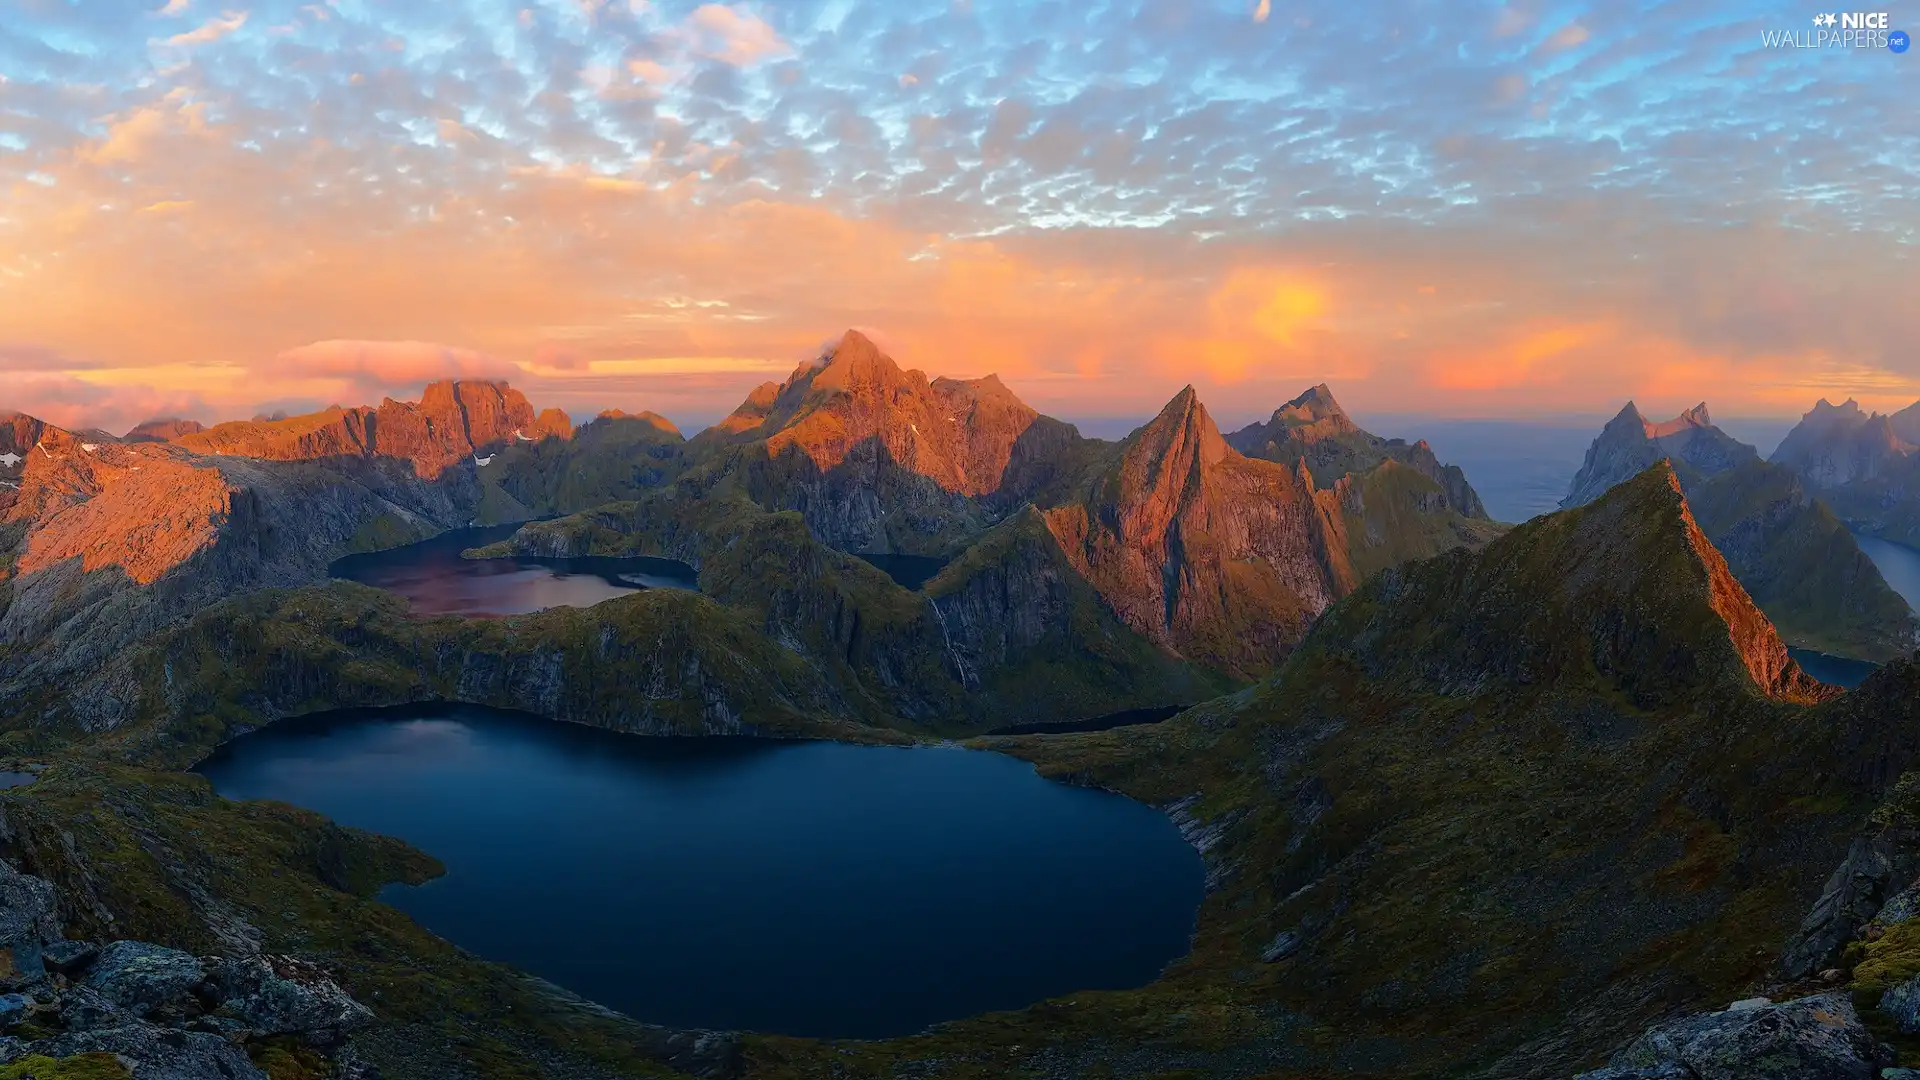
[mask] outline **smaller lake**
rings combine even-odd
[[[1035,722],[1012,725],[985,732],[989,736],[1012,736],[1036,734],[1092,732],[1103,731],[1121,727],[1160,723],[1171,718],[1190,706],[1173,705],[1132,709],[1085,719],[1054,722]]]
[[[1141,987],[1187,951],[1205,881],[1202,861],[1164,814],[1120,796],[1043,780],[1027,762],[983,751],[724,738],[645,738],[463,706],[415,707],[283,721],[224,745],[199,768],[228,799],[273,798],[319,811],[342,823],[401,837],[444,861],[447,874],[420,887],[390,886],[380,896],[437,934],[481,956],[524,969],[640,1020],[674,1026],[755,1030],[814,1037],[882,1038],[910,1034],[936,1023],[1086,990]]]
[[[898,584],[904,588],[917,591],[946,565],[947,560],[937,557],[899,554],[857,553],[858,557],[885,572]]]
[[[1854,533],[1859,548],[1874,562],[1889,586],[1905,598],[1910,608],[1920,612],[1920,551],[1900,544],[1861,534]]]
[[[1789,654],[1807,674],[1825,683],[1851,689],[1858,686],[1879,667],[1872,662],[1840,657],[1800,648],[1789,648]]]
[[[330,575],[397,593],[407,599],[412,610],[421,614],[497,615],[521,614],[560,606],[585,607],[643,588],[697,588],[697,574],[686,564],[667,559],[590,557],[557,559],[520,556],[498,559],[473,560],[461,558],[462,551],[512,537],[518,524],[455,529],[425,541],[388,550],[346,556],[332,563]]]

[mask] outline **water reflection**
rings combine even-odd
[[[1083,990],[1141,986],[1187,949],[1205,878],[1200,860],[1165,816],[1128,799],[1042,780],[1026,762],[961,749],[873,747],[727,738],[654,740],[461,706],[416,706],[279,723],[226,744],[200,768],[226,797],[279,799],[412,842],[445,861],[447,875],[420,888],[390,887],[380,897],[465,949],[523,968],[642,1020],[686,1027],[738,1028],[827,1037],[885,1037],[913,1033],[931,1024]]]
[[[336,561],[330,569],[332,576],[392,591],[406,598],[414,611],[421,614],[498,615],[520,614],[561,606],[585,607],[644,588],[696,588],[696,573],[684,563],[668,559],[587,557],[559,559],[532,557],[474,560],[461,558],[461,552],[512,536],[517,524],[452,530],[425,541],[385,551],[351,555]]]

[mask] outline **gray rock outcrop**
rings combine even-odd
[[[1861,1022],[1847,993],[1835,992],[1783,1002],[1690,1016],[1651,1028],[1618,1053],[1605,1068],[1581,1074],[1576,1080],[1875,1080],[1891,1058]]]
[[[204,958],[153,943],[123,940],[100,946],[62,940],[54,915],[54,886],[0,860],[0,944],[15,965],[0,981],[18,993],[0,993],[0,1033],[0,1066],[35,1056],[57,1059],[96,1053],[113,1054],[135,1080],[268,1080],[246,1050],[256,1040],[289,1035],[322,1053],[342,1047],[344,1034],[373,1020],[373,1014],[313,965],[290,957]],[[363,1069],[340,1073],[373,1080]],[[30,957],[34,968],[20,967]]]

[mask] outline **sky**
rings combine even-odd
[[[1664,417],[1705,398],[1719,415],[1796,416],[1822,395],[1891,410],[1919,399],[1920,53],[1873,48],[1764,48],[1763,32],[1811,32],[1822,3],[1722,0],[1482,3],[1459,0],[897,0],[704,4],[657,0],[0,1],[0,407],[115,431],[159,414],[213,420],[416,396],[432,377],[502,377],[579,420],[603,408],[653,409],[694,429],[728,412],[755,383],[780,379],[850,325],[868,329],[904,366],[960,377],[996,373],[1037,408],[1068,417],[1149,415],[1188,382],[1222,419],[1249,419],[1322,380],[1354,411],[1473,417],[1611,413],[1628,397]],[[1896,29],[1920,6],[1884,0]]]

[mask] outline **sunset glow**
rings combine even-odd
[[[1064,417],[1148,415],[1188,381],[1230,418],[1251,417],[1324,379],[1355,409],[1483,416],[1583,410],[1632,397],[1661,414],[1709,397],[1722,414],[1796,415],[1822,395],[1889,409],[1920,399],[1915,260],[1920,118],[1908,103],[1920,69],[1899,57],[1762,51],[1760,29],[1805,15],[1791,4],[1698,3],[1682,17],[1623,4],[1454,4],[1122,0],[1116,3],[750,4],[575,0],[559,3],[90,4],[13,0],[0,22],[0,407],[116,431],[157,414],[215,420],[412,395],[439,375],[500,376],[580,420],[604,408],[651,409],[697,429],[852,325],[874,326],[905,365],[961,377],[996,372],[1033,405]]]

